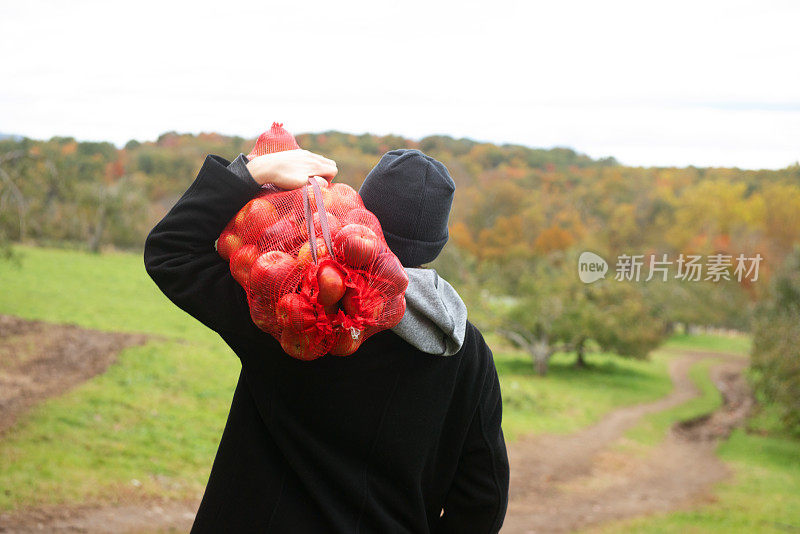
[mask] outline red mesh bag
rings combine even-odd
[[[293,135],[284,129],[282,123],[272,123],[271,129],[261,134],[257,140],[256,144],[248,155],[248,159],[267,154],[283,151],[291,150],[300,148]]]
[[[408,278],[398,258],[389,250],[377,218],[365,208],[357,192],[345,183],[329,184],[323,179],[311,179],[308,186],[288,192],[267,186],[231,219],[217,241],[217,252],[229,262],[232,275],[247,292],[251,318],[257,326],[275,337],[290,356],[304,360],[313,360],[327,353],[342,356],[350,355],[371,335],[394,326],[401,320],[405,311],[405,294]],[[293,137],[277,123],[269,131],[262,134],[248,157],[299,148]]]

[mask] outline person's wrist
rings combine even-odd
[[[260,185],[264,185],[270,182],[271,173],[268,165],[264,158],[255,158],[246,164],[248,170],[255,181]]]

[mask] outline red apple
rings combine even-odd
[[[364,225],[373,230],[376,234],[381,231],[381,226],[376,216],[371,212],[364,208],[356,208],[349,211],[343,218],[343,224],[348,224],[355,223]]]
[[[251,290],[270,299],[275,299],[288,284],[297,283],[299,279],[298,261],[287,253],[280,251],[269,251],[258,256],[252,266],[250,274]]]
[[[331,237],[333,239],[337,233],[338,233],[342,226],[338,218],[330,212],[325,213]],[[322,228],[320,220],[320,213],[314,213],[313,218],[315,233],[318,239],[322,238]]]
[[[264,197],[260,197],[252,200],[237,214],[236,221],[236,226],[239,233],[244,237],[246,242],[251,243],[256,243],[266,231],[278,221],[278,214],[274,205]],[[242,216],[242,211],[246,212]]]
[[[294,213],[304,213],[304,209],[302,200],[298,194],[286,191],[271,194],[266,196],[271,204],[275,207],[277,214],[276,220],[293,217]]]
[[[218,252],[221,257],[227,261],[229,261],[243,244],[242,239],[234,232],[227,230],[220,235],[217,241],[216,246]]]
[[[279,324],[283,327],[301,331],[306,329],[316,323],[317,317],[313,304],[303,295],[296,293],[288,293],[279,299],[276,309],[276,316]]]
[[[282,332],[280,342],[283,349],[289,356],[301,360],[309,361],[318,358],[320,355],[312,353],[310,350],[312,339],[310,334],[287,328]]]
[[[350,203],[358,204],[359,200],[358,193],[350,186],[344,183],[335,183],[330,186],[329,190],[336,200],[344,201]]]
[[[231,259],[230,264],[230,270],[234,278],[245,290],[249,290],[250,272],[252,266],[259,254],[258,248],[253,245],[245,245],[240,248]]]
[[[268,312],[268,308],[265,304],[263,299],[251,299],[250,306],[250,312],[251,318],[256,326],[260,329],[264,331],[270,332],[275,325],[275,322]]]
[[[233,220],[234,226],[237,230],[242,230],[244,221],[252,205],[254,198],[246,204],[238,211]]]
[[[324,207],[325,207],[326,211],[331,204],[333,198],[332,191],[327,180],[320,178],[316,178],[317,182],[319,183]],[[307,189],[309,196],[309,200],[313,211],[317,209],[315,194],[313,187]]]
[[[357,316],[359,313],[359,309],[360,297],[357,289],[349,287],[346,290],[340,303],[341,308],[348,316]]]
[[[263,249],[272,250],[278,250],[286,252],[293,251],[304,239],[302,230],[295,221],[288,219],[281,219],[263,231],[259,237],[258,242]]]
[[[381,315],[384,309],[385,303],[385,298],[370,288],[361,292],[353,287],[348,287],[341,301],[341,306],[347,315],[367,319],[377,320]]]
[[[349,329],[348,330],[344,330],[339,333],[336,338],[333,345],[329,351],[330,354],[338,356],[347,356],[353,354],[360,346],[363,340],[361,333],[354,339]]]
[[[356,268],[367,268],[375,259],[378,254],[381,244],[376,234],[372,230],[365,226],[360,224],[353,223],[345,226],[339,231],[334,242],[334,255],[339,259],[349,265]]]
[[[376,278],[376,287],[383,288],[393,293],[405,291],[408,285],[409,280],[406,272],[399,260],[395,255],[390,252],[385,252],[377,256],[371,268],[371,272]]]
[[[317,298],[317,302],[324,306],[332,305],[339,301],[345,293],[345,273],[332,262],[323,264],[317,271],[317,280],[319,288],[319,292]]]
[[[311,252],[311,247],[309,242],[307,242],[299,249],[297,258],[301,265],[306,265],[312,263],[313,259]],[[322,258],[328,256],[327,246],[325,244],[322,240],[318,240],[317,245],[317,255],[318,261]]]
[[[326,218],[330,234],[332,240],[338,232],[342,226],[338,218],[330,212],[326,212]],[[313,221],[315,233],[315,237],[317,241],[324,241],[319,213],[313,213]],[[308,240],[310,236],[308,231],[307,222],[304,220],[297,222],[300,228],[301,234],[304,240]]]
[[[331,213],[335,214],[341,221],[343,225],[347,223],[342,222],[347,213],[352,210],[359,207],[357,204],[352,204],[338,196],[334,196],[329,209],[327,210]]]

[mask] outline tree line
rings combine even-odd
[[[612,158],[594,159],[568,148],[537,149],[516,145],[499,145],[437,135],[415,140],[395,136],[356,135],[331,131],[298,135],[299,146],[337,160],[340,180],[357,187],[386,150],[416,147],[445,163],[458,186],[450,222],[450,242],[433,266],[456,285],[468,303],[472,320],[497,332],[530,354],[536,370],[544,375],[549,359],[557,351],[573,351],[578,365],[585,365],[587,351],[604,350],[631,357],[643,357],[673,331],[707,326],[743,330],[760,326],[753,313],[764,314],[763,302],[775,296],[769,282],[783,263],[793,261],[793,247],[800,243],[800,164],[777,170],[745,170],[733,168],[624,167]],[[166,132],[153,142],[130,141],[122,148],[103,142],[80,142],[66,136],[43,140],[12,138],[0,139],[0,241],[77,246],[96,252],[106,247],[139,250],[148,231],[192,182],[206,154],[218,154],[231,159],[252,147],[254,140],[211,133],[195,135]],[[616,258],[641,255],[645,266],[650,258],[717,255],[734,258],[739,255],[762,257],[757,279],[735,280],[732,264],[726,271],[728,279],[687,281],[676,278],[673,264],[667,280],[614,280]],[[591,251],[608,260],[609,268],[606,278],[587,285],[579,280],[577,262],[581,251]],[[758,340],[755,347],[763,353],[777,350]]]

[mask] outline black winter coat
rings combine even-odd
[[[227,263],[216,254],[214,242],[230,218],[260,190],[254,179],[231,172],[227,159],[208,155],[196,180],[147,237],[144,256],[147,272],[171,301],[219,334],[241,360],[242,368],[228,419],[192,532],[359,533],[486,533],[499,531],[506,511],[509,475],[508,462],[501,426],[501,395],[493,358],[479,331],[468,322],[464,346],[454,356],[442,357],[421,352],[389,330],[373,335],[352,357],[325,356],[309,363],[288,357],[274,338],[258,329],[250,319],[245,293],[230,275]]]

